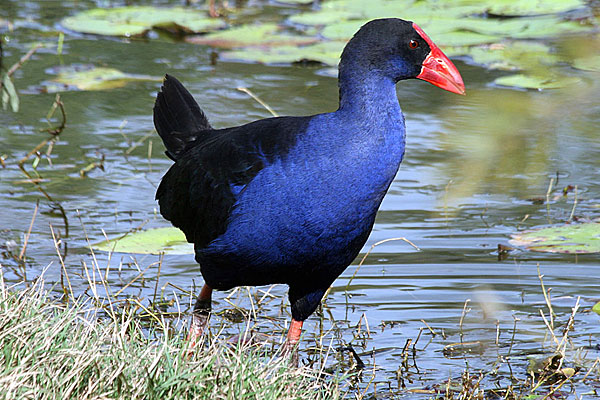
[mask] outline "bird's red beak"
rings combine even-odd
[[[417,32],[428,44],[431,50],[422,64],[422,69],[417,78],[428,82],[445,90],[455,93],[465,95],[465,87],[461,75],[453,64],[448,58],[432,41],[419,26],[413,23],[413,27]]]

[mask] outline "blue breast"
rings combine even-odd
[[[230,215],[226,231],[206,247],[198,250],[197,257],[205,276],[212,275],[225,286],[237,286],[236,280],[245,281],[244,285],[277,282],[287,283],[300,275],[315,273],[332,275],[332,281],[354,259],[364,244],[372,227],[377,210],[402,161],[405,143],[405,125],[394,93],[389,112],[381,118],[372,118],[348,109],[314,116],[305,131],[300,134],[295,145],[285,156],[276,159],[262,169],[248,185],[234,189],[239,196]]]

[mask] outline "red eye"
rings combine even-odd
[[[409,43],[409,48],[411,49],[415,49],[419,47],[419,43],[415,40],[411,40]]]

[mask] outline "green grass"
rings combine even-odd
[[[218,338],[213,338],[191,356],[186,343],[178,331],[165,320],[161,321],[159,330],[149,331],[141,326],[139,318],[125,313],[109,315],[86,301],[78,300],[67,306],[51,297],[40,281],[26,288],[10,288],[0,279],[0,399],[250,399],[317,399],[336,398],[340,396],[337,381],[317,370],[290,367],[288,361],[273,355],[268,346],[231,345]]]

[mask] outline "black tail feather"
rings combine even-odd
[[[161,90],[157,95],[153,111],[155,127],[167,149],[167,154],[171,159],[176,160],[189,148],[191,144],[197,140],[199,132],[212,129],[205,115],[187,89],[175,78],[167,74],[165,77]]]

